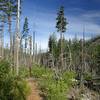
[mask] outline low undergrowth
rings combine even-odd
[[[28,81],[26,81],[21,77],[15,75],[13,71],[11,71],[10,63],[6,61],[2,60],[4,61],[0,61],[0,100],[26,100],[28,95],[29,95],[30,91],[30,88],[27,82]]]
[[[56,72],[51,69],[47,68],[45,70],[45,67],[34,66],[32,69],[32,73],[33,77],[35,77],[37,79],[39,86],[39,87],[41,91],[41,95],[44,99],[45,100],[66,100],[67,97],[66,96],[67,92],[74,83],[75,85],[75,81],[73,81],[75,78],[75,73],[73,72],[67,72],[67,71],[62,73],[60,72]]]

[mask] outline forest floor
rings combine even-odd
[[[84,86],[83,88],[81,87],[80,89],[79,87],[74,87],[74,88],[72,87],[67,95],[68,98],[73,98],[73,99],[71,99],[71,100],[100,100],[100,95],[97,92],[93,91]],[[70,99],[69,100],[70,100]]]
[[[92,91],[89,89],[85,87],[80,89],[79,87],[72,87],[67,95],[68,98],[73,98],[71,99],[67,99],[70,100],[77,100],[75,99],[80,100],[100,100],[100,95],[97,93],[93,91]],[[41,96],[40,98],[40,92],[38,88],[37,82],[33,79],[28,79],[28,82],[30,86],[31,90],[31,94],[29,95],[27,100],[43,100]]]
[[[38,87],[36,83],[33,79],[29,79],[28,82],[31,88],[31,94],[29,95],[27,100],[42,100],[42,99],[39,94],[40,92],[38,89]]]

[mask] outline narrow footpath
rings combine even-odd
[[[28,82],[31,88],[31,93],[28,98],[27,100],[42,100],[42,99],[39,94],[39,90],[38,90],[36,82],[34,80],[30,79],[29,81],[28,79]]]

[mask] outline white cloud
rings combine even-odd
[[[32,33],[35,29],[36,33],[36,37],[37,35],[36,39],[37,37],[36,41],[38,44],[38,49],[41,44],[41,48],[46,49],[47,49],[48,45],[48,41],[49,35],[50,34],[55,31],[56,31],[55,27],[56,23],[56,19],[55,21],[57,15],[55,14],[57,13],[47,12],[34,12],[34,14],[31,14],[29,17],[29,24],[31,25],[29,25],[31,29],[31,31]],[[87,39],[91,37],[91,34],[99,34],[100,32],[100,28],[99,28],[100,26],[93,21],[92,18],[96,17],[100,17],[100,13],[99,13],[95,11],[91,12],[87,12],[77,16],[66,15],[67,19],[68,17],[68,21],[69,23],[67,33],[66,31],[65,36],[68,40],[70,38],[74,38],[76,33],[77,35],[78,33],[78,38],[82,38],[83,28],[85,26],[86,37]],[[73,9],[76,10],[80,11],[80,9]],[[60,34],[57,34],[57,38],[59,35]],[[34,25],[35,23],[35,27]]]

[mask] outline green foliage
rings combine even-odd
[[[55,33],[51,34],[53,35],[50,35],[48,43],[49,51],[54,57],[56,57],[57,51],[57,39]]]
[[[19,76],[23,78],[25,78],[29,77],[29,68],[27,67],[23,67],[23,66],[19,68]]]
[[[0,91],[0,100],[26,100],[26,97],[29,93],[29,89],[30,89],[26,81],[20,78],[15,76],[15,77],[11,75],[9,75],[6,79],[5,78],[3,82],[2,80]]]
[[[77,40],[77,38],[74,38],[72,41],[71,46],[70,44],[71,48],[72,56],[72,60],[73,64],[76,68],[75,68],[78,73],[78,69],[80,68],[77,68],[80,64],[81,62],[81,58],[80,60],[81,56],[81,40]]]
[[[14,6],[14,2],[16,1],[13,0],[9,0],[9,2],[5,2],[7,7],[7,10],[6,8],[5,13],[8,15],[6,16],[11,16],[12,15],[14,11],[13,10]]]
[[[65,32],[66,30],[66,26],[68,23],[67,21],[66,23],[66,18],[64,16],[64,8],[65,7],[61,6],[59,11],[58,14],[57,18],[55,19],[57,20],[56,27],[58,32]]]
[[[66,100],[66,94],[68,90],[74,82],[71,80],[74,79],[75,75],[73,72],[65,72],[61,74],[60,72],[59,75],[60,75],[58,79],[56,78],[55,73],[54,71],[48,68],[44,69],[46,68],[42,67],[34,66],[32,69],[32,75],[37,78],[40,88],[42,92],[41,95],[47,100]]]
[[[63,73],[62,76],[64,81],[70,85],[73,83],[73,78],[74,80],[76,75],[75,72],[69,72],[67,71]]]
[[[32,76],[34,76],[36,78],[44,78],[45,77],[46,79],[47,76],[52,77],[53,71],[52,70],[47,68],[46,70],[44,67],[43,67],[35,65],[35,66],[32,67]]]
[[[13,75],[10,69],[10,64],[6,61],[0,61],[0,100],[26,100],[26,98],[29,93],[30,88],[29,88],[28,84],[25,80],[20,77],[15,75],[13,72]]]
[[[28,19],[29,18],[25,17],[25,21],[23,27],[22,38],[23,38],[27,37],[29,32],[28,23]]]
[[[95,48],[94,61],[95,66],[96,70],[96,72],[99,76],[100,74],[100,45],[96,45]]]
[[[62,47],[61,44],[61,39],[59,39],[57,44],[58,56],[61,52],[61,46],[63,50],[63,53],[69,53],[68,50],[69,52],[68,45],[68,41],[63,38],[62,41]]]
[[[6,78],[10,71],[10,64],[7,62],[3,60],[1,61],[0,62],[0,80],[3,80],[1,79]]]
[[[16,0],[8,0],[10,1],[6,0],[1,0],[0,2],[1,6],[0,4],[0,10],[4,12],[2,13],[4,13],[8,16],[7,17],[11,16],[15,16],[17,11],[17,4]]]
[[[91,73],[85,73],[84,75],[84,79],[87,80],[91,80],[92,78],[92,77]]]

